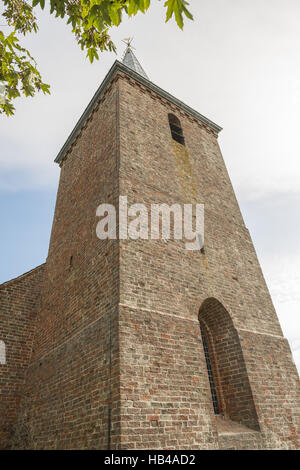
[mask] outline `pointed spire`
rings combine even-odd
[[[122,41],[125,42],[127,46],[122,60],[123,64],[137,73],[141,75],[145,78],[149,80],[148,76],[147,75],[140,64],[138,60],[133,52],[133,47],[131,46],[132,38],[127,38]]]

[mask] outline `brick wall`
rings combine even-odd
[[[300,392],[299,379],[287,339],[279,336],[257,333],[240,329],[239,334],[243,351],[247,362],[247,369],[260,422],[260,426],[265,448],[270,449],[300,449]]]
[[[299,448],[299,379],[286,341],[283,335],[247,229],[244,224],[217,141],[217,135],[212,129],[125,73],[118,70],[63,159],[59,187],[32,356],[29,364],[12,448],[53,448],[144,449]],[[149,209],[151,203],[205,203],[205,252],[185,250],[185,240],[101,240],[96,237],[96,208],[101,203],[114,203],[118,209],[118,195],[128,196],[128,203],[144,203]],[[220,364],[223,371],[219,378],[219,394],[223,397],[226,425],[219,426],[214,413],[198,318],[201,305],[200,317],[204,318],[214,345],[215,362]],[[168,113],[174,113],[181,121],[186,147],[172,140],[168,120]],[[220,306],[220,325],[214,325],[213,311],[207,302],[210,297]],[[235,372],[224,374],[226,360]],[[226,338],[219,329],[222,325],[226,326]]]
[[[96,208],[102,202],[118,203],[118,119],[118,87],[113,83],[102,97],[90,119],[78,136],[62,166],[45,276],[44,286],[33,355],[29,365],[24,395],[13,445],[18,448],[61,448],[65,449],[92,448],[107,448],[114,445],[118,434],[118,338],[117,329],[118,309],[118,242],[114,240],[99,240],[96,235]]]
[[[25,374],[29,363],[32,351],[36,319],[38,310],[44,270],[44,265],[43,265],[15,279],[5,283],[0,286],[0,341],[4,342],[6,359],[5,364],[0,364],[0,449],[5,449],[9,447],[12,434],[16,423],[24,381]]]
[[[128,203],[143,203],[150,209],[150,203],[205,203],[205,251],[186,251],[183,241],[137,241],[125,240],[120,242],[120,304],[121,416],[121,448],[244,448],[299,447],[299,400],[298,396],[299,378],[288,347],[283,335],[247,229],[244,224],[217,141],[217,136],[201,122],[129,77],[123,76],[120,82],[120,194],[128,196]],[[228,315],[218,319],[226,324],[227,338],[210,322],[211,333],[215,335],[216,355],[222,369],[221,384],[225,415],[247,426],[246,432],[218,432],[212,406],[210,391],[198,320],[199,307],[203,304],[202,317],[209,318],[208,304],[204,302],[210,298],[214,299]],[[172,140],[168,120],[168,113],[174,113],[180,120],[185,140],[185,147]],[[278,356],[270,354],[275,340],[279,342]],[[244,338],[248,331],[251,339],[244,348]],[[267,350],[260,346],[262,337]],[[284,396],[289,397],[283,407]],[[279,422],[283,424],[281,433]]]

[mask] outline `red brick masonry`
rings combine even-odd
[[[45,265],[0,287],[0,339],[6,342],[8,359],[6,366],[0,365],[0,447],[24,449],[299,449],[299,379],[288,344],[283,335],[247,229],[244,224],[218,144],[216,130],[175,101],[167,98],[135,73],[114,64],[112,74],[61,158],[61,173],[48,257]],[[184,240],[99,240],[96,236],[96,207],[105,202],[117,205],[119,195],[128,196],[128,203],[205,204],[205,252],[185,250]],[[207,332],[221,416],[214,415],[199,321]],[[172,140],[167,113],[173,113],[180,119],[186,146]]]

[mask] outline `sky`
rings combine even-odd
[[[219,142],[246,224],[250,231],[284,334],[289,340],[297,367],[300,372],[300,220],[299,216],[300,198],[299,124],[300,118],[300,0],[190,0],[190,8],[195,18],[193,22],[187,20],[182,32],[173,21],[165,25],[163,2],[153,0],[148,14],[125,20],[120,27],[112,29],[111,35],[118,48],[118,54],[104,53],[100,60],[91,65],[77,44],[66,21],[49,16],[47,8],[42,12],[38,10],[39,33],[25,36],[22,41],[36,59],[45,82],[51,83],[51,96],[38,95],[34,98],[16,100],[16,115],[12,118],[0,117],[0,196],[1,218],[0,245],[0,283],[13,278],[44,262],[47,254],[60,168],[53,161],[97,88],[116,58],[121,59],[124,50],[123,37],[133,36],[136,55],[149,77],[153,82],[223,127]]]

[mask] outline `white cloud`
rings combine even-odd
[[[264,273],[284,334],[289,341],[297,368],[300,374],[300,253],[268,257],[264,256],[262,260]]]
[[[153,2],[150,13],[125,21],[121,27],[113,30],[112,35],[119,48],[119,59],[124,46],[120,40],[129,33],[135,37],[136,52],[149,76],[155,82],[224,127],[220,137],[221,146],[235,187],[243,196],[260,197],[279,188],[288,191],[297,190],[300,175],[298,125],[300,118],[300,65],[298,60],[299,24],[300,5],[298,1],[290,0],[287,4],[277,0],[254,0],[250,3],[231,0],[213,0],[209,2],[194,2],[190,5],[195,17],[195,22],[186,21],[185,29],[182,33],[174,23],[164,24],[162,4]],[[56,175],[51,169],[54,159],[94,92],[101,82],[115,58],[114,54],[104,54],[99,62],[90,65],[64,21],[50,16],[46,11],[39,15],[40,32],[22,39],[37,59],[44,77],[52,86],[52,96],[18,100],[16,118],[3,119],[0,132],[1,144],[6,150],[0,152],[0,169],[22,169],[32,171],[31,184],[40,187],[43,182],[55,184]]]

